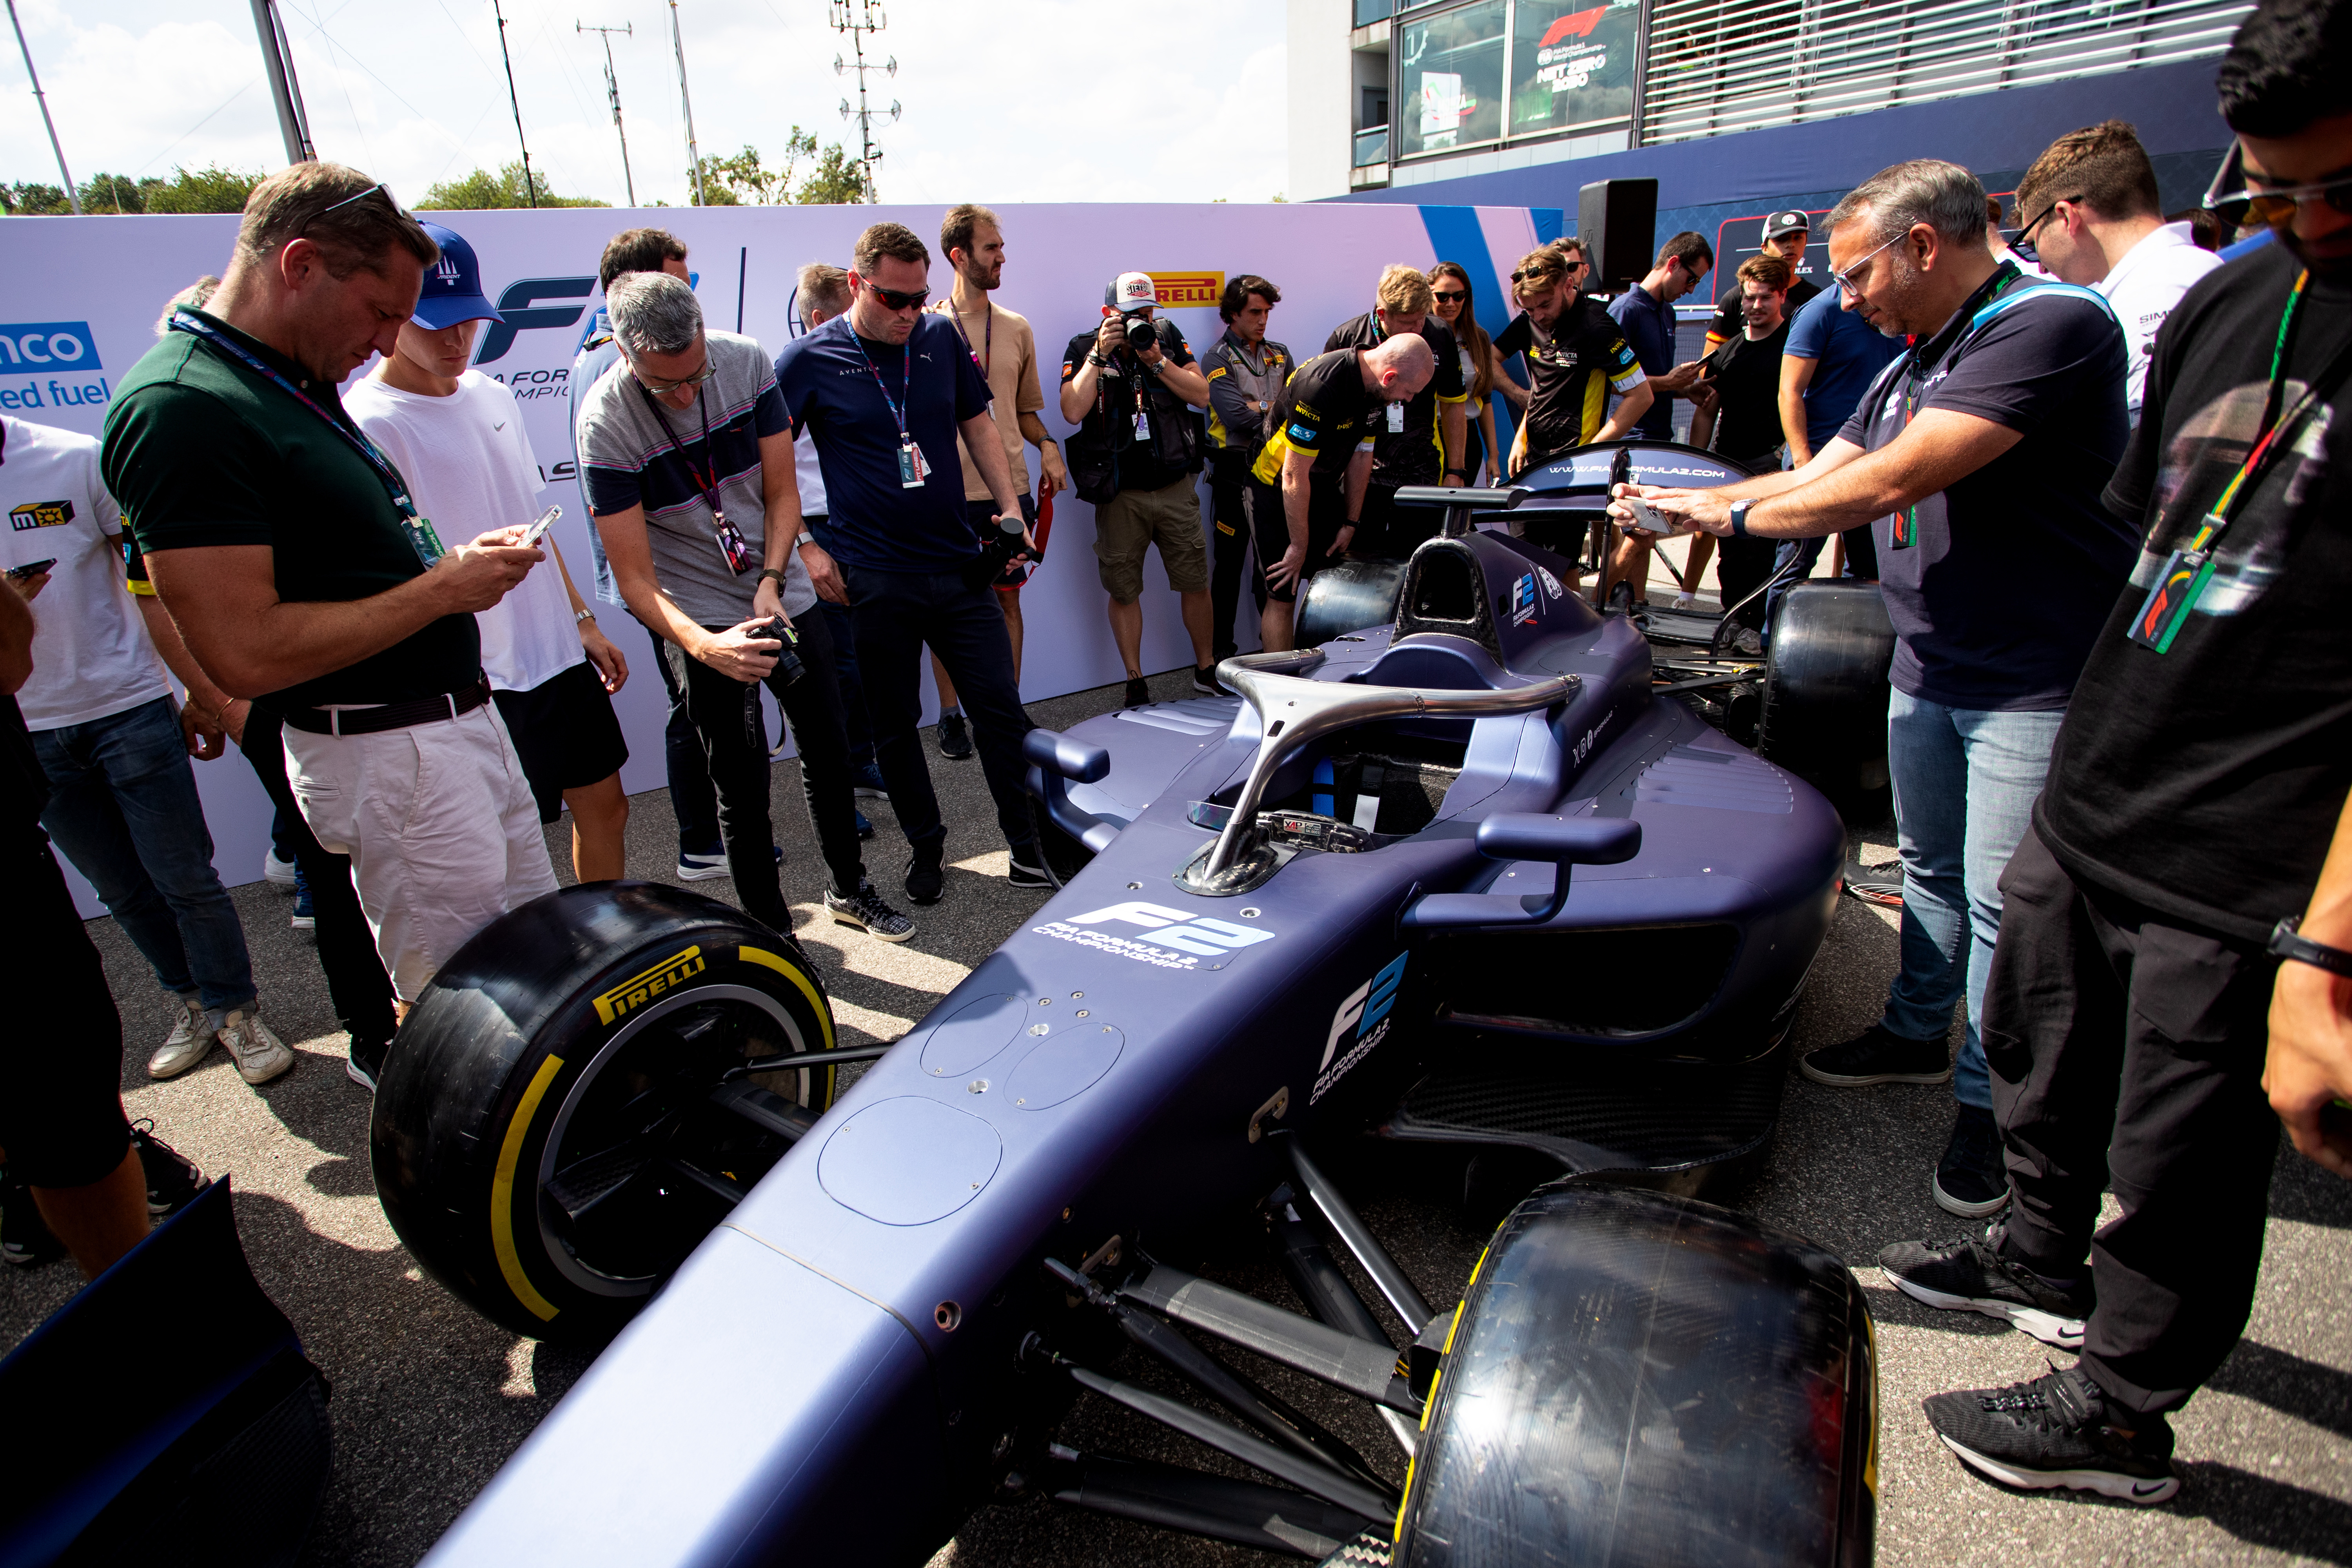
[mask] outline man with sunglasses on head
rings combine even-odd
[[[489,694],[476,622],[545,556],[521,542],[530,516],[447,547],[415,505],[405,477],[342,409],[337,384],[374,354],[394,354],[438,247],[380,184],[340,164],[299,163],[257,185],[247,200],[231,262],[203,309],[179,308],[162,340],[125,378],[108,414],[101,463],[153,586],[195,660],[222,690],[282,720],[288,788],[276,804],[299,812],[324,848],[348,857],[357,893],[403,1010],[457,948],[495,918],[556,887],[532,793]]]
[[[1808,1054],[1800,1065],[1806,1078],[1836,1087],[1954,1081],[1958,1110],[1930,1192],[1948,1212],[1981,1219],[2007,1204],[1979,1030],[1987,975],[2003,906],[1998,879],[2023,835],[2077,676],[2130,566],[2132,535],[2098,500],[2126,442],[2124,339],[2105,301],[2088,289],[2024,279],[1987,250],[1985,195],[1975,177],[1951,163],[1920,159],[1881,171],[1849,194],[1830,216],[1830,262],[1848,310],[1881,332],[1916,341],[1873,382],[1849,422],[1801,468],[1710,490],[1624,487],[1675,520],[1724,538],[1803,539],[1872,523],[1885,603],[1896,634],[1886,739],[1905,883],[1900,968],[1880,1022],[1853,1040]],[[1948,1043],[1954,1005],[1965,994],[1969,1007],[1957,1072]]]
[[[2166,224],[2153,167],[2132,126],[2112,120],[2063,135],[2040,155],[2020,182],[2014,203],[2026,220],[2013,245],[2019,255],[2067,283],[2095,287],[2114,307],[2126,332],[2130,353],[2126,407],[2133,423],[2139,421],[2148,363],[2158,331],[2189,287],[2223,264],[2219,257],[2198,247],[2189,223]]]
[[[904,882],[910,900],[926,907],[943,897],[946,832],[919,740],[921,656],[926,644],[941,662],[973,724],[975,742],[1009,854],[1008,882],[1022,889],[1052,889],[1033,829],[1020,745],[1031,724],[1021,706],[1009,633],[992,586],[1003,564],[982,553],[959,457],[958,438],[997,503],[987,521],[1001,541],[1008,519],[1024,542],[1008,558],[1034,557],[987,384],[953,321],[923,309],[929,297],[929,248],[903,224],[879,223],[863,231],[853,248],[849,309],[793,341],[776,358],[774,369],[787,415],[813,436],[826,491],[828,549],[803,538],[801,552],[818,595],[849,606],[878,765],[893,808],[914,852]]]
[[[2217,73],[2221,109],[2243,148],[2245,186],[2215,205],[2232,222],[2248,210],[2274,226],[2278,242],[2192,285],[2161,328],[2148,370],[2143,417],[2105,500],[2143,528],[2133,577],[2095,639],[2029,832],[2002,880],[2008,900],[1987,999],[1985,1032],[2013,1208],[1991,1237],[1887,1247],[1880,1260],[1896,1285],[1928,1304],[1996,1315],[2080,1353],[2078,1364],[2009,1388],[1942,1393],[1925,1402],[1931,1427],[1971,1468],[2011,1485],[2087,1489],[2137,1505],[2160,1504],[2178,1491],[2169,1417],[2221,1366],[2245,1326],[2257,1284],[2281,1120],[2299,1150],[2340,1177],[2352,1171],[2352,665],[2339,628],[2352,582],[2352,458],[2340,405],[2352,363],[2352,6],[2342,0],[2269,0],[2242,23]],[[2122,1212],[2102,1226],[2103,1188]]]

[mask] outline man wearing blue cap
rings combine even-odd
[[[482,322],[501,320],[481,291],[478,262],[469,244],[453,229],[425,222],[441,255],[426,274],[414,317],[399,328],[396,344],[345,397],[345,408],[408,479],[420,510],[459,537],[487,531],[535,514],[542,505],[541,472],[509,388],[468,365]],[[572,814],[574,870],[581,881],[617,879],[625,874],[624,834],[629,806],[618,773],[628,754],[610,698],[628,677],[628,666],[572,582],[551,533],[543,540],[551,558],[496,605],[478,615],[484,669],[544,823],[554,823],[567,806]]]

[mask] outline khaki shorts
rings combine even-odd
[[[1128,604],[1139,598],[1143,588],[1142,567],[1148,547],[1157,542],[1171,586],[1181,592],[1202,592],[1209,587],[1208,556],[1194,480],[1189,476],[1159,490],[1124,490],[1096,508],[1096,552],[1100,581],[1112,599]]]

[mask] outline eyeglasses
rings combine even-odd
[[[928,300],[928,290],[902,291],[884,289],[867,280],[865,285],[871,294],[890,310],[901,310],[922,308]]]
[[[696,374],[676,381],[659,382],[647,380],[633,361],[629,361],[631,372],[646,392],[656,395],[664,395],[683,388],[698,388],[713,378],[718,373],[718,367],[709,360],[706,353],[706,364]]]
[[[2278,228],[2291,221],[2301,204],[2321,201],[2336,213],[2352,214],[2352,172],[2325,181],[2259,191],[2249,188],[2216,197],[2208,204],[2223,222],[2235,226],[2242,224],[2250,215],[2268,226]]]
[[[1853,279],[1874,257],[1906,237],[1909,231],[1906,229],[1898,233],[1843,271],[1832,270],[1830,275],[1841,293],[1860,297],[1860,288]]]
[[[1433,298],[1438,303],[1451,303],[1463,301],[1467,296],[1465,291],[1433,290]]]
[[[2039,263],[2038,246],[2028,237],[2053,216],[2061,202],[2082,202],[2081,195],[2054,199],[2041,214],[2022,226],[2009,242],[2011,250],[2020,258],[2030,263]]]

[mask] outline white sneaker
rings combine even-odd
[[[1764,649],[1760,635],[1752,628],[1741,626],[1734,634],[1730,640],[1732,647],[1742,655],[1749,657],[1761,657]]]
[[[211,1049],[215,1040],[205,1010],[200,1004],[175,997],[178,1008],[174,1025],[165,1042],[152,1056],[147,1068],[152,1080],[173,1078],[196,1066]]]
[[[1696,607],[1696,602],[1695,594],[1685,592],[1677,595],[1673,604],[1673,608],[1677,611],[1690,611]]]
[[[272,848],[265,852],[264,879],[270,883],[288,886],[293,885],[297,879],[297,867],[292,863],[279,858]]]
[[[294,1065],[294,1054],[259,1018],[257,1011],[245,1009],[230,1010],[217,1036],[218,1040],[231,1053],[240,1075],[249,1085],[257,1085],[280,1075]]]

